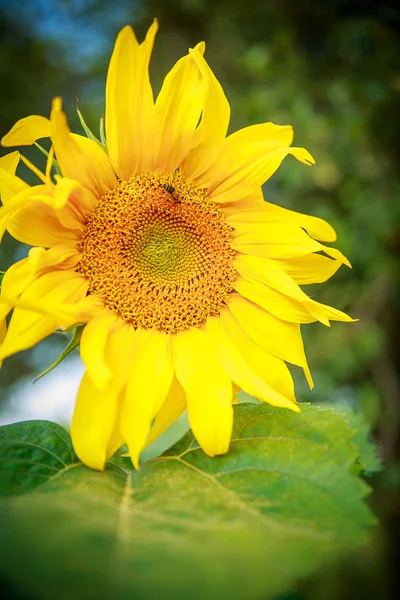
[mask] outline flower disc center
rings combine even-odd
[[[206,195],[204,190],[196,189],[190,181],[176,174],[172,182],[169,174],[154,175],[149,173],[118,182],[115,188],[104,196],[85,227],[81,243],[82,258],[78,269],[89,279],[89,292],[103,296],[107,306],[136,327],[154,327],[173,333],[191,326],[198,326],[205,322],[208,316],[218,313],[227,296],[232,290],[236,273],[231,263],[235,252],[230,248],[231,227],[226,224],[223,213]]]

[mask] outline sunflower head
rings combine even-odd
[[[129,25],[118,34],[107,75],[105,125],[98,140],[87,128],[79,111],[87,137],[71,133],[60,98],[54,98],[50,118],[34,115],[20,120],[2,140],[3,146],[31,145],[41,138],[50,138],[51,145],[45,174],[16,151],[0,159],[0,230],[33,247],[26,258],[14,264],[4,275],[0,299],[0,359],[32,346],[57,329],[79,325],[80,351],[86,370],[79,388],[71,429],[75,451],[84,463],[99,470],[124,441],[137,468],[141,451],[187,409],[191,427],[200,447],[210,456],[227,452],[231,440],[235,395],[240,389],[272,405],[298,411],[288,363],[302,368],[311,386],[312,382],[303,347],[300,325],[317,321],[329,326],[331,320],[352,321],[346,314],[310,298],[299,286],[328,280],[347,259],[336,249],[321,243],[336,241],[335,231],[323,220],[281,208],[264,200],[261,187],[289,154],[308,166],[315,161],[305,149],[292,146],[293,128],[266,123],[251,126],[227,136],[231,108],[222,89],[204,58],[205,43],[196,46],[169,71],[155,100],[149,77],[149,62],[158,26],[156,20],[140,45]],[[38,176],[38,184],[30,186],[15,174],[20,159]],[[6,316],[13,311],[6,328]]]
[[[82,236],[80,247],[82,255],[78,270],[89,280],[89,291],[104,297],[106,305],[135,327],[154,328],[170,333],[176,333],[188,328],[204,325],[209,315],[217,314],[232,290],[236,272],[231,262],[235,253],[230,244],[232,228],[225,222],[224,214],[213,201],[207,198],[205,190],[196,188],[189,179],[178,174],[156,174],[148,172],[125,181],[118,181],[114,189],[106,193],[89,219]]]

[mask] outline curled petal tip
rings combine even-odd
[[[130,35],[134,35],[134,31],[131,25],[129,24],[127,24],[120,30],[119,35],[123,35],[125,34]]]
[[[316,162],[314,158],[308,151],[304,149],[303,152],[304,152],[303,161],[305,165],[311,166],[315,164]]]
[[[131,460],[133,465],[136,470],[139,470],[140,468],[139,454],[137,453],[132,453],[131,451],[130,456]]]
[[[52,109],[57,111],[61,111],[62,109],[62,98],[58,96],[54,98],[52,102]]]
[[[206,45],[204,41],[200,41],[195,47],[194,50],[199,52],[202,55],[204,55],[206,47]]]

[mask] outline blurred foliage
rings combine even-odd
[[[387,468],[375,480],[374,506],[383,523],[374,547],[354,565],[316,580],[296,597],[335,600],[360,595],[369,599],[391,594],[390,562],[393,558],[393,532],[399,521],[399,439],[400,417],[399,337],[400,155],[399,95],[400,12],[394,0],[366,3],[359,0],[143,0],[108,3],[102,0],[21,0],[14,4],[0,0],[0,136],[19,118],[34,113],[47,115],[52,96],[62,94],[72,128],[80,128],[74,109],[76,96],[89,127],[96,133],[104,105],[103,91],[107,65],[116,33],[127,22],[132,23],[141,39],[154,16],[160,19],[160,28],[151,69],[156,91],[172,63],[200,40],[207,40],[207,59],[222,83],[232,107],[232,130],[266,120],[295,126],[295,144],[309,148],[318,164],[310,170],[288,158],[265,188],[266,198],[283,206],[324,217],[336,227],[339,246],[353,264],[352,272],[343,267],[329,283],[309,290],[317,299],[351,313],[361,321],[353,325],[334,324],[329,332],[321,324],[304,327],[305,342],[316,385],[311,393],[295,372],[299,400],[344,405],[363,413],[373,430]],[[33,367],[32,354],[24,352],[8,360],[0,375],[0,392],[7,401],[9,386],[24,374],[36,375],[38,362],[44,368],[49,363],[43,358],[59,342],[50,340],[39,345]],[[27,252],[6,236],[0,251],[1,270]]]

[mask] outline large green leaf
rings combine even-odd
[[[352,428],[354,433],[353,440],[359,454],[359,461],[364,471],[367,475],[371,475],[381,469],[381,461],[378,455],[376,445],[370,442],[371,436],[370,427],[361,413],[356,411],[350,407],[344,406],[335,406],[335,412],[342,414],[346,421],[348,426]]]
[[[262,405],[242,404],[235,408],[235,427],[230,453],[212,460],[199,449],[190,432],[160,457],[143,464],[139,471],[129,471],[110,463],[103,473],[88,470],[75,459],[66,433],[56,425],[41,421],[0,428],[1,491],[5,497],[0,500],[1,537],[0,548],[0,577],[31,598],[47,600],[95,600],[199,599],[266,599],[289,588],[293,582],[330,562],[343,557],[365,541],[367,527],[374,520],[362,499],[369,490],[358,476],[358,454],[345,420],[331,411],[304,406],[300,415]]]
[[[24,494],[64,472],[69,466],[77,461],[69,435],[60,425],[46,421],[28,421],[0,427],[0,496]]]

